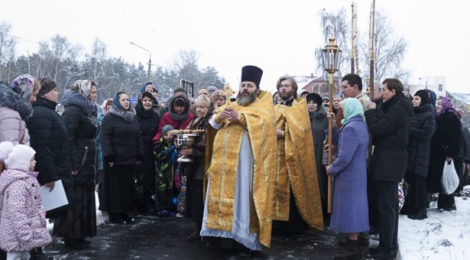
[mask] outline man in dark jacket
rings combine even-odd
[[[378,219],[379,241],[379,247],[372,252],[374,259],[386,259],[393,258],[397,249],[398,213],[398,184],[405,175],[408,157],[407,150],[410,128],[410,117],[413,113],[411,103],[403,94],[404,87],[398,79],[386,79],[383,83],[384,88],[383,93],[383,103],[380,109],[376,109],[376,104],[372,101],[368,106],[369,110],[365,112],[366,121],[370,132],[372,136],[375,147],[370,164],[371,193],[372,201],[371,210],[375,210]]]

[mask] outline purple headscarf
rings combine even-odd
[[[442,101],[442,107],[440,111],[436,116],[437,117],[438,117],[447,111],[449,111],[453,113],[460,119],[461,119],[461,117],[459,113],[457,112],[452,103],[450,99],[446,97],[441,97]]]

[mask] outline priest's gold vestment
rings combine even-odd
[[[298,98],[293,101],[292,106],[288,106],[279,104],[274,107],[276,118],[276,127],[284,132],[284,138],[277,139],[274,193],[274,199],[273,220],[289,221],[290,188],[292,188],[298,210],[301,216],[306,222],[310,226],[319,230],[323,230],[323,220],[321,203],[317,175],[313,141],[310,124],[308,111],[305,99]]]
[[[247,134],[254,158],[252,184],[253,189],[250,224],[250,232],[259,232],[259,242],[265,246],[270,247],[273,210],[273,190],[276,143],[276,138],[273,103],[270,93],[261,90],[255,101],[247,106],[243,106],[233,103],[228,105],[239,112],[238,121],[230,122],[225,119],[224,125],[218,130],[213,143],[212,161],[209,167],[209,188],[207,196],[207,214],[206,227],[221,230],[231,231],[233,222],[237,172],[240,147],[244,131]],[[221,114],[216,111],[216,122],[221,120],[217,117]]]

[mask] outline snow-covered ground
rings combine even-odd
[[[437,209],[437,204],[435,201],[431,203],[430,209],[428,209],[428,218],[424,220],[413,220],[404,215],[400,215],[399,224],[398,238],[401,260],[413,260],[418,259],[441,260],[445,259],[454,260],[466,260],[470,258],[470,185],[463,188],[466,196],[455,198],[457,210],[448,212],[446,211],[442,212]]]
[[[399,223],[398,240],[400,250],[398,259],[405,260],[416,260],[420,259],[433,260],[470,260],[470,186],[463,187],[466,196],[460,197],[456,197],[456,203],[457,211],[445,212],[438,211],[436,202],[431,202],[431,207],[428,211],[428,218],[424,220],[413,220],[404,215],[400,215]],[[102,226],[109,216],[104,215],[98,208],[98,199],[96,195],[96,206],[97,224]],[[48,223],[48,229],[52,231],[53,224]],[[372,245],[378,245],[377,241],[371,241]]]

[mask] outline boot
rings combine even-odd
[[[407,216],[411,219],[419,220],[426,219],[427,217],[427,213],[426,209],[418,210],[416,214],[411,214]]]
[[[361,259],[361,251],[358,240],[349,240],[348,238],[348,247],[343,251],[334,256],[334,259],[337,260],[357,260]]]
[[[362,233],[360,233],[358,237],[359,245],[362,247],[368,247],[369,243],[369,234],[366,232]],[[349,246],[349,238],[346,236],[338,241],[338,245],[344,247]]]
[[[30,260],[52,260],[52,257],[49,257],[44,254],[41,247],[37,247],[39,248],[35,248],[31,250],[30,251]]]
[[[87,249],[90,247],[90,243],[85,242],[84,240],[78,239],[64,239],[64,243],[65,247],[76,250],[82,250]]]

